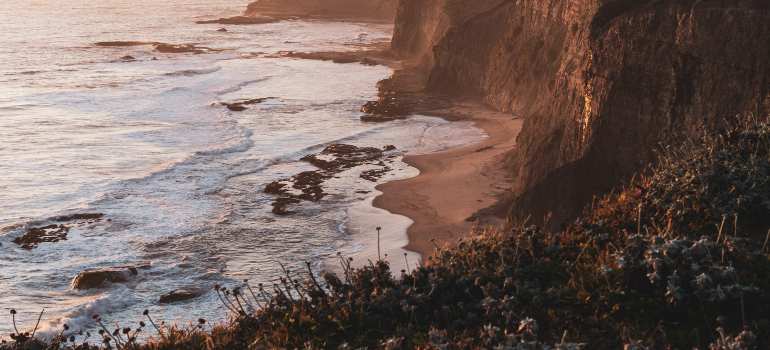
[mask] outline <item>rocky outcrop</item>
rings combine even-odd
[[[268,194],[277,195],[273,202],[273,208],[272,212],[278,215],[289,215],[295,213],[286,209],[287,206],[305,201],[317,202],[324,198],[327,194],[324,190],[323,186],[325,182],[343,171],[359,166],[368,165],[371,169],[363,170],[359,177],[369,181],[375,182],[393,168],[383,162],[382,158],[386,156],[386,152],[393,151],[396,147],[386,146],[381,149],[370,147],[360,147],[344,144],[332,144],[319,153],[306,155],[300,159],[315,166],[318,170],[302,172],[290,178],[275,181],[266,185],[264,192]]]
[[[105,282],[119,283],[128,281],[135,276],[138,275],[137,267],[129,266],[121,266],[102,269],[97,269],[85,271],[74,278],[71,284],[71,289],[80,290],[98,288]]]
[[[332,18],[343,18],[348,19],[353,18],[387,20],[391,20],[395,17],[398,0],[259,0],[248,5],[248,7],[244,15],[248,16],[252,16],[256,15],[280,17],[287,16],[318,16]]]
[[[478,97],[498,109],[527,119],[509,160],[511,171],[516,174],[516,186],[511,196],[511,220],[521,223],[531,215],[530,223],[542,223],[540,219],[551,214],[551,223],[577,216],[591,199],[632,178],[654,160],[652,151],[658,143],[673,135],[694,134],[702,119],[734,114],[766,116],[770,103],[770,6],[766,1],[744,0],[529,0],[505,1],[470,18],[452,18],[447,10],[448,0],[404,1],[400,5],[392,50],[403,55],[428,55],[430,72],[428,89],[461,91]],[[443,15],[428,15],[431,6]]]

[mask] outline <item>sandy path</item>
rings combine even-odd
[[[516,138],[524,121],[508,114],[499,113],[477,105],[465,105],[455,107],[445,113],[451,118],[472,121],[490,136],[482,143],[465,148],[423,155],[405,157],[403,161],[421,171],[418,177],[381,184],[376,188],[384,194],[374,199],[373,205],[393,213],[410,217],[415,223],[407,229],[409,242],[405,249],[421,254],[424,260],[433,253],[434,247],[430,241],[433,237],[438,245],[456,242],[458,237],[469,235],[474,223],[465,220],[479,210],[493,205],[496,201],[496,196],[512,186],[508,171],[504,169],[500,158],[515,145]],[[505,220],[492,217],[481,217],[478,228],[499,227]]]

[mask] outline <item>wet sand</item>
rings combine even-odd
[[[502,158],[506,152],[512,149],[523,124],[523,120],[511,115],[497,112],[473,102],[459,104],[448,110],[436,114],[450,120],[464,120],[475,122],[475,126],[483,129],[490,136],[485,141],[469,147],[423,155],[405,157],[403,161],[421,172],[417,177],[386,183],[376,187],[384,193],[374,199],[373,205],[394,214],[406,216],[415,222],[407,229],[409,243],[403,248],[420,254],[424,262],[434,251],[435,247],[430,240],[434,238],[437,245],[452,244],[459,238],[470,234],[476,220],[467,220],[475,213],[496,203],[498,196],[512,186],[510,172],[505,169]],[[505,223],[505,219],[487,215],[479,215],[477,229],[498,228]]]

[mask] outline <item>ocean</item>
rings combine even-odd
[[[50,338],[65,323],[75,329],[95,329],[90,315],[98,313],[105,322],[135,327],[147,308],[156,320],[185,322],[202,317],[215,322],[228,317],[213,291],[191,301],[158,304],[159,296],[186,285],[210,288],[215,284],[234,286],[247,277],[251,283],[269,283],[283,274],[281,264],[297,272],[308,260],[317,274],[337,252],[360,259],[378,225],[383,228],[386,251],[400,267],[409,219],[370,207],[377,183],[359,178],[363,169],[348,169],[324,185],[328,196],[318,202],[304,202],[291,207],[296,214],[281,217],[271,212],[273,196],[262,192],[268,183],[316,168],[299,158],[338,142],[364,147],[396,146],[391,169],[378,183],[416,176],[419,172],[400,161],[403,155],[427,153],[474,144],[487,136],[471,124],[421,116],[385,123],[361,123],[360,105],[377,97],[376,83],[393,73],[388,67],[275,57],[278,51],[315,52],[357,50],[366,44],[388,41],[394,28],[385,24],[295,20],[259,25],[195,24],[199,21],[240,15],[249,1],[217,0],[152,0],[37,1],[6,0],[0,13],[0,28],[4,41],[0,54],[0,304],[5,316],[0,317],[0,334],[4,339],[14,329],[8,309],[15,308],[18,328],[30,330],[43,309],[40,333]],[[143,264],[138,275],[124,283],[106,283],[99,288],[80,291],[69,288],[74,277],[87,269]],[[27,249],[13,242],[31,229],[61,223],[62,216],[102,213],[101,219],[69,219],[66,238]],[[160,53],[151,45],[109,47],[94,45],[105,40],[191,44],[212,49],[201,53]],[[231,111],[220,103],[265,98],[242,111]],[[413,262],[419,257],[406,251]]]

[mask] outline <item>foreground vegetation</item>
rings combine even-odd
[[[453,247],[437,247],[434,256],[425,264],[394,276],[386,260],[358,269],[350,268],[350,260],[339,257],[345,274],[316,276],[308,271],[287,271],[276,285],[215,287],[223,305],[233,313],[230,323],[210,326],[202,318],[196,326],[181,328],[141,324],[140,330],[104,328],[98,336],[61,332],[61,337],[46,345],[28,335],[13,334],[18,341],[4,345],[0,349],[120,348],[125,349],[217,349],[310,348],[341,349],[376,348],[613,349],[754,349],[770,347],[770,257],[767,253],[770,212],[770,125],[732,116],[704,127],[703,138],[659,149],[659,162],[649,174],[611,195],[595,201],[580,219],[565,224],[559,232],[547,232],[535,226],[499,232],[485,232],[460,239]],[[138,345],[133,337],[149,330],[154,336]]]

